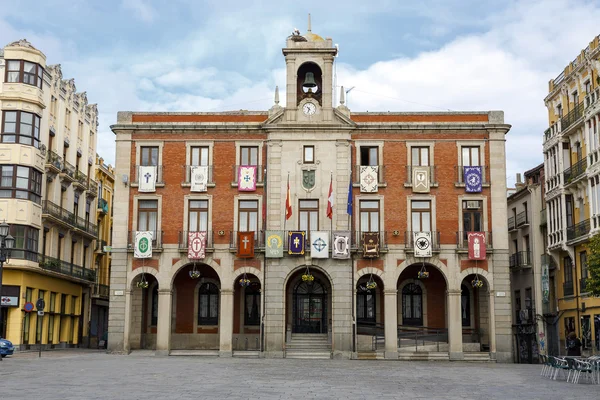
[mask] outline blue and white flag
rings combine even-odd
[[[329,236],[328,232],[322,231],[310,231],[310,238],[311,258],[328,258],[329,254]]]
[[[467,193],[478,193],[482,192],[482,166],[465,166],[463,172],[465,187]]]

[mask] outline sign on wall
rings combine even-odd
[[[19,307],[20,290],[20,286],[3,285],[0,293],[0,304],[5,307]]]
[[[135,231],[135,237],[134,258],[152,258],[152,249],[153,231]]]
[[[283,258],[283,231],[266,231],[266,241],[265,252],[266,258]]]

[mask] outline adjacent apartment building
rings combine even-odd
[[[596,353],[600,351],[600,299],[592,297],[586,292],[588,245],[589,239],[600,231],[600,141],[598,135],[600,120],[600,36],[596,36],[557,77],[549,82],[549,92],[545,99],[549,118],[549,127],[544,133],[543,142],[548,232],[548,250],[557,269],[556,275],[559,327],[562,352],[566,335],[572,331],[582,338],[584,353]]]
[[[0,219],[10,225],[10,235],[15,238],[15,246],[3,267],[0,315],[0,336],[8,338],[20,349],[27,349],[40,343],[44,347],[65,347],[87,344],[91,284],[96,283],[96,272],[93,265],[94,243],[98,234],[96,219],[98,184],[94,181],[98,118],[96,104],[89,104],[85,92],[78,92],[73,79],[63,79],[60,65],[47,65],[45,55],[24,39],[5,46],[0,53],[0,110],[1,115],[0,158],[1,179],[0,186]],[[37,314],[34,306],[39,298],[45,300],[44,315]]]
[[[270,110],[222,112],[119,112],[112,129],[116,136],[115,201],[110,292],[108,350],[118,353],[146,347],[162,355],[203,350],[226,356],[253,350],[264,357],[378,357],[392,359],[426,358],[513,361],[506,196],[505,136],[509,129],[502,112],[351,112],[345,105],[343,87],[338,105],[333,102],[333,66],[337,50],[330,38],[324,39],[310,30],[306,32],[289,35],[282,55],[286,66],[285,104],[281,104],[277,90]]]

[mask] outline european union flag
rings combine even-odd
[[[353,214],[353,201],[352,184],[352,180],[350,176],[349,190],[348,188],[347,212],[351,217]]]

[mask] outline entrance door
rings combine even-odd
[[[319,281],[316,280],[310,283],[300,282],[295,288],[293,294],[293,333],[327,333],[327,293],[324,287]]]

